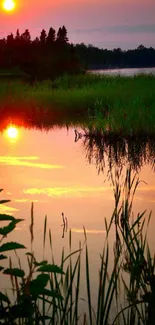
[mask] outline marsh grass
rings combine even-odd
[[[55,265],[55,259],[53,251],[52,237],[51,230],[48,231],[47,218],[45,216],[43,235],[43,261],[37,262],[33,248],[35,219],[34,214],[33,203],[31,209],[30,240],[31,244],[31,251],[24,254],[27,259],[29,268],[28,275],[22,268],[21,262],[18,256],[16,250],[25,247],[18,243],[2,243],[5,236],[15,229],[16,224],[22,220],[6,215],[0,215],[1,222],[6,221],[10,222],[7,226],[0,228],[1,241],[0,244],[0,260],[7,259],[7,255],[1,255],[10,250],[15,250],[19,267],[13,269],[11,258],[9,264],[9,268],[1,267],[2,276],[6,275],[10,277],[13,293],[14,291],[14,301],[12,302],[6,292],[0,292],[0,312],[1,324],[46,324],[75,325],[79,324],[88,325],[124,325],[128,324],[135,325],[153,325],[155,321],[154,303],[155,295],[154,282],[155,284],[155,260],[151,255],[147,240],[147,230],[150,220],[151,214],[147,217],[145,212],[138,214],[134,219],[132,212],[133,199],[140,181],[136,174],[132,175],[131,168],[128,169],[124,180],[122,177],[122,171],[120,168],[111,170],[111,182],[113,187],[115,203],[115,207],[110,221],[105,220],[106,237],[103,246],[103,252],[99,255],[100,261],[100,266],[98,275],[97,302],[92,306],[92,291],[91,268],[89,252],[89,246],[87,242],[87,234],[84,228],[84,242],[80,243],[76,251],[72,251],[72,234],[70,230],[69,235],[69,252],[66,256],[64,248],[62,251],[60,266]],[[85,269],[85,281],[86,297],[83,297],[83,288],[81,288],[81,279],[82,255],[84,259]],[[109,242],[109,236],[112,230],[114,230],[115,236],[113,250],[113,262],[111,266],[110,258],[112,251]],[[51,251],[51,265],[45,259],[45,254],[48,240]],[[80,306],[81,300],[85,305],[85,313],[81,315]],[[0,204],[6,201],[1,199]],[[122,294],[124,291],[124,300]]]
[[[39,83],[29,84],[24,82],[14,81],[0,81],[0,109],[4,114],[10,107],[13,113],[14,109],[19,112],[23,111],[36,112],[42,111],[43,115],[45,110],[52,122],[52,114],[60,119],[64,116],[70,117],[70,120],[80,117],[86,120],[89,125],[93,124],[104,129],[108,129],[112,132],[122,133],[147,132],[154,133],[155,125],[155,99],[154,95],[155,87],[155,76],[149,75],[142,75],[131,77],[116,77],[86,74],[81,76],[64,76],[54,81],[46,81]]]

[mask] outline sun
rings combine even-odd
[[[5,0],[3,3],[3,9],[8,12],[12,12],[15,8],[16,5],[14,0]]]
[[[19,129],[18,131],[17,127],[11,126],[7,128],[6,133],[7,137],[11,139],[16,139],[17,138],[19,134]]]

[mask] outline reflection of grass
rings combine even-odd
[[[31,223],[30,227],[31,243],[31,252],[26,253],[26,258],[28,259],[29,271],[27,276],[22,268],[20,259],[18,258],[19,268],[13,268],[11,258],[8,269],[1,267],[0,271],[10,276],[14,299],[12,304],[6,293],[0,292],[0,299],[1,305],[0,312],[1,324],[45,324],[48,319],[48,324],[69,325],[87,324],[94,325],[105,325],[110,324],[135,325],[140,324],[151,325],[155,324],[154,300],[155,294],[154,284],[155,276],[155,265],[154,261],[151,257],[144,228],[147,219],[144,213],[138,214],[137,218],[133,221],[132,212],[132,205],[134,194],[139,183],[136,175],[132,177],[131,173],[131,169],[128,169],[122,186],[122,176],[120,171],[116,169],[116,171],[111,173],[111,179],[114,190],[115,204],[115,208],[109,224],[105,220],[105,239],[103,251],[100,255],[100,263],[99,274],[96,275],[98,279],[98,284],[96,301],[94,307],[92,300],[92,290],[91,269],[93,265],[90,262],[89,248],[86,231],[84,229],[85,240],[82,246],[80,243],[77,251],[72,251],[72,240],[71,231],[69,234],[69,255],[65,256],[64,248],[60,260],[60,267],[56,266],[52,246],[52,239],[50,230],[49,232],[49,239],[47,235],[47,218],[45,218],[43,236],[43,261],[39,262],[36,260],[33,249],[34,233],[34,221],[33,204],[31,210]],[[1,241],[0,239],[0,252],[4,254],[8,251],[23,248],[25,247],[21,244],[10,242],[12,243],[1,244],[5,236],[15,229],[16,225],[22,220],[6,215],[0,215],[0,220],[9,222],[9,225],[0,229]],[[47,249],[48,239],[50,245],[52,260],[50,265],[45,259],[45,244]],[[84,284],[85,282],[85,295],[81,286],[82,254],[84,259],[85,269]],[[115,237],[114,242],[115,242],[113,252],[109,243],[109,237],[111,230]],[[86,311],[83,316],[80,312],[80,305],[81,297]],[[0,260],[7,259],[7,256],[0,254]],[[3,199],[0,203],[6,203]],[[113,263],[111,260],[113,255]]]
[[[71,118],[81,116],[84,118],[89,118],[90,123],[94,122],[97,126],[106,127],[113,131],[124,132],[143,131],[154,132],[155,124],[155,98],[154,94],[155,88],[155,76],[142,75],[134,77],[116,77],[87,75],[71,77],[64,76],[53,82],[47,81],[31,85],[27,83],[14,81],[3,81],[0,86],[0,110],[6,111],[10,107],[16,107],[16,110],[28,110],[31,112],[37,108],[37,110],[43,109],[57,117],[57,119],[61,119],[65,115]],[[52,116],[50,118],[52,122]]]

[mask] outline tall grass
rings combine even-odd
[[[97,300],[94,306],[92,303],[92,291],[91,268],[89,252],[89,246],[87,242],[87,235],[84,228],[84,242],[80,243],[76,251],[72,251],[72,234],[70,230],[69,235],[69,254],[66,255],[64,249],[62,250],[61,261],[59,267],[55,263],[52,241],[52,235],[50,229],[48,232],[47,217],[45,217],[43,236],[43,261],[36,261],[35,254],[33,248],[35,218],[32,204],[31,211],[30,237],[31,247],[31,251],[24,254],[28,261],[29,271],[27,275],[23,269],[19,257],[18,261],[19,268],[13,268],[11,259],[10,258],[9,268],[1,267],[2,276],[5,274],[11,277],[12,290],[15,292],[13,303],[6,292],[0,292],[0,312],[1,324],[46,324],[75,325],[79,324],[100,325],[108,325],[113,324],[124,325],[128,324],[135,325],[139,324],[152,325],[155,323],[154,301],[155,297],[154,283],[155,275],[155,260],[151,255],[147,240],[147,230],[151,215],[147,217],[145,212],[138,214],[134,220],[132,214],[133,199],[140,181],[137,174],[132,175],[131,168],[129,168],[122,184],[122,178],[121,169],[111,170],[111,180],[114,192],[115,206],[112,216],[109,222],[105,219],[105,227],[106,235],[103,247],[103,252],[99,255],[100,259],[100,266],[98,276]],[[18,243],[2,243],[5,236],[15,229],[16,224],[21,221],[7,215],[1,214],[0,220],[10,222],[9,225],[0,228],[1,241],[0,244],[0,253],[5,253],[10,250],[14,250],[25,247]],[[84,298],[80,280],[81,270],[84,266],[85,270],[85,283],[86,295]],[[115,237],[113,251],[113,261],[110,265],[110,258],[112,255],[112,249],[109,243],[109,234],[114,231]],[[51,252],[51,264],[44,259],[47,241],[49,241]],[[85,305],[85,313],[81,315],[80,304],[82,300]],[[0,259],[5,259],[8,257],[1,254]],[[0,204],[6,201],[1,199]]]
[[[149,131],[149,129],[154,132],[155,115],[155,100],[154,96],[155,82],[155,77],[150,75],[143,75],[132,77],[115,77],[90,75],[86,75],[71,77],[73,76],[64,76],[53,82],[49,81],[45,81],[41,83],[35,83],[32,85],[22,82],[14,81],[6,81],[0,82],[0,110],[6,111],[9,106],[14,107],[20,111],[22,105],[26,111],[26,109],[41,108],[46,108],[57,114],[69,113],[72,117],[77,114],[83,115],[87,120],[89,116],[89,123],[93,122],[103,127],[105,120],[108,122],[108,127],[113,131],[117,131],[126,130],[127,132],[136,130],[143,130],[145,124],[145,130]]]

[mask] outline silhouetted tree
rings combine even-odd
[[[14,41],[14,37],[12,33],[11,34],[7,36],[7,45],[9,46],[13,46]]]
[[[57,42],[62,43],[68,43],[67,30],[65,26],[61,27],[60,27],[57,34]]]
[[[18,28],[16,32],[15,39],[16,41],[20,41],[20,33]]]
[[[41,32],[40,37],[40,41],[41,45],[45,45],[47,36],[46,31],[43,29]]]
[[[49,30],[47,38],[47,44],[48,46],[53,45],[54,41],[55,43],[56,37],[56,31],[51,27]]]
[[[21,34],[21,40],[25,42],[26,43],[30,43],[31,42],[31,38],[30,33],[28,29],[27,28],[23,34]]]

